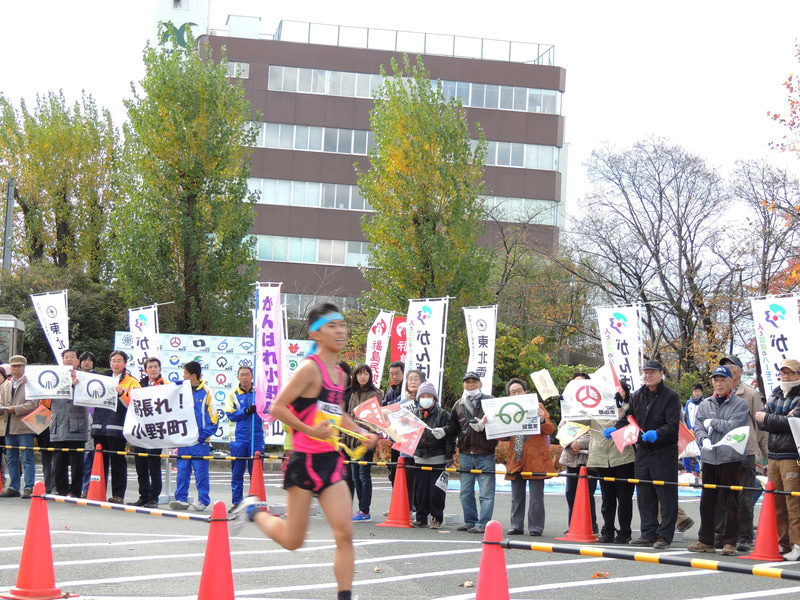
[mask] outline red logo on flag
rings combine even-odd
[[[289,344],[288,347],[290,353],[292,354],[296,354],[299,350],[299,344]]]
[[[170,346],[174,348],[176,348],[180,346],[181,345],[181,341],[179,337],[171,337],[170,340]]]
[[[399,361],[405,363],[406,347],[406,317],[402,317],[394,316],[392,322],[392,329],[390,345],[391,345],[391,362]]]
[[[216,377],[216,382],[220,385],[224,385],[226,382],[226,378],[225,374],[221,373],[218,373]]]
[[[598,406],[602,400],[602,396],[598,389],[589,385],[585,385],[576,390],[576,400],[582,405],[587,408],[593,408]]]
[[[385,334],[387,327],[385,321],[382,319],[372,327],[372,332],[376,335],[381,336]]]

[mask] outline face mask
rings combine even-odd
[[[800,381],[781,381],[779,383],[782,390],[784,394],[784,396],[788,395],[795,386],[800,385]]]
[[[434,402],[433,398],[426,397],[421,399],[420,398],[419,403],[420,407],[426,410],[430,409],[433,406]]]
[[[473,390],[464,390],[464,394],[466,398],[467,397],[471,399],[475,399],[481,395],[481,388],[477,388]]]

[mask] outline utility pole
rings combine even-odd
[[[4,235],[3,256],[3,268],[7,270],[11,269],[12,249],[13,213],[14,211],[14,188],[15,190],[14,178],[9,178],[7,188],[6,209]]]

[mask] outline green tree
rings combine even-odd
[[[29,264],[44,260],[63,268],[73,265],[86,269],[92,280],[99,281],[104,263],[103,243],[108,234],[108,217],[114,205],[117,193],[114,183],[118,165],[118,136],[108,111],[98,109],[91,95],[83,94],[80,101],[69,107],[62,93],[50,92],[43,96],[37,96],[35,108],[30,111],[23,100],[18,111],[7,98],[0,96],[0,179],[15,178],[15,241],[17,256]],[[0,202],[5,203],[5,193]]]
[[[477,142],[471,141],[470,128],[459,100],[445,101],[441,86],[433,85],[420,57],[413,66],[405,55],[402,68],[392,59],[393,77],[388,77],[374,96],[375,105],[369,117],[375,143],[369,154],[371,167],[368,171],[357,165],[359,191],[376,212],[362,218],[362,228],[370,246],[370,266],[361,268],[372,289],[368,295],[370,305],[404,312],[410,298],[451,296],[445,379],[452,383],[451,400],[463,373],[466,348],[461,307],[486,303],[490,295],[486,286],[491,262],[490,251],[476,244],[483,230],[484,207],[481,200],[486,143],[479,123],[475,127]]]
[[[114,214],[115,239],[112,246],[114,273],[125,301],[130,306],[172,301],[176,303],[162,310],[162,327],[171,326],[178,332],[240,334],[249,328],[253,284],[257,275],[252,239],[247,235],[254,221],[255,193],[248,193],[249,158],[257,134],[250,125],[250,106],[240,85],[229,82],[224,53],[219,63],[213,62],[207,47],[199,49],[193,39],[183,49],[172,34],[168,45],[155,47],[148,44],[144,51],[145,75],[138,90],[132,83],[132,98],[125,100],[129,121],[125,126],[126,193],[130,200]]]
[[[49,262],[41,261],[31,266],[19,266],[11,271],[0,270],[0,312],[14,315],[25,323],[24,353],[30,363],[54,364],[53,354],[41,328],[30,298],[31,294],[68,289],[69,325],[70,346],[81,352],[92,351],[97,357],[99,366],[107,366],[109,355],[113,348],[115,330],[128,330],[127,313],[120,297],[109,284],[94,281],[89,274],[77,266],[59,267]]]

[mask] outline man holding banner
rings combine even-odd
[[[605,438],[610,438],[614,430],[629,426],[628,416],[632,416],[641,428],[635,448],[634,472],[637,479],[677,482],[678,468],[678,432],[680,420],[681,404],[677,393],[663,383],[664,368],[658,360],[649,360],[644,366],[642,376],[645,384],[633,393],[629,407],[615,425],[604,430]],[[641,537],[629,542],[635,546],[651,546],[656,549],[667,549],[672,542],[678,515],[678,489],[676,485],[658,485],[639,483],[637,487],[637,503],[641,520]],[[658,521],[659,505],[661,506],[661,522]]]
[[[75,404],[74,398],[54,400],[51,405],[51,415],[50,438],[54,446],[76,449],[83,448],[88,438],[88,411],[86,407]],[[75,451],[69,452],[55,452],[53,459],[53,473],[56,493],[64,496],[68,495],[79,498],[81,494],[84,467],[82,453]],[[79,369],[78,351],[70,348],[63,351],[62,360],[64,366],[71,367],[73,373]],[[71,483],[68,477],[68,467],[71,472]],[[72,381],[77,382],[77,378]]]

